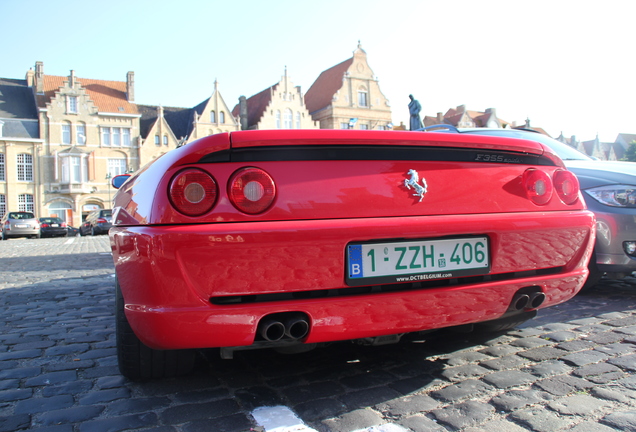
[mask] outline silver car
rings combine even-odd
[[[13,237],[19,237],[40,238],[40,225],[38,220],[32,212],[21,211],[19,212],[9,212],[4,215],[1,220],[1,237],[3,241]]]

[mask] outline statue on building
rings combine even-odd
[[[420,116],[421,106],[419,102],[415,100],[412,94],[409,97],[411,101],[408,106],[410,115],[410,130],[412,131],[420,129],[423,127]]]

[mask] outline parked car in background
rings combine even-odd
[[[577,176],[587,206],[596,216],[597,236],[594,256],[589,265],[590,273],[586,288],[594,285],[603,275],[612,279],[622,278],[636,271],[636,163],[632,162],[596,160],[563,143],[535,131],[514,129],[460,129],[455,131],[463,134],[495,136],[531,140],[544,144],[554,151],[564,162],[566,167]]]
[[[19,211],[17,212],[7,212],[2,218],[0,222],[1,228],[1,236],[2,240],[19,237],[38,238],[40,237],[40,225],[33,212]]]
[[[61,218],[55,217],[44,217],[39,219],[41,237],[64,237],[68,234],[66,222],[62,221]]]
[[[79,229],[82,236],[91,235],[93,236],[101,234],[107,234],[111,227],[112,209],[98,209],[89,213]]]
[[[80,236],[79,229],[69,225],[67,227],[67,235],[70,237],[76,236]]]
[[[116,273],[116,343],[121,374],[134,380],[179,375],[192,370],[196,348],[218,348],[222,358],[231,358],[236,350],[273,348],[300,353],[327,342],[346,340],[372,345],[398,342],[403,334],[456,326],[506,330],[534,317],[537,309],[562,303],[575,295],[587,279],[595,229],[594,215],[586,209],[575,177],[552,150],[535,141],[441,133],[345,130],[265,130],[232,132],[209,136],[168,152],[128,179],[116,193],[110,237]]]

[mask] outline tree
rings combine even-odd
[[[621,159],[624,161],[629,161],[636,162],[636,141],[632,141],[629,145],[623,158]]]

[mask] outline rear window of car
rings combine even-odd
[[[15,212],[9,214],[9,218],[12,219],[34,219],[35,217],[34,213],[28,212]]]
[[[59,218],[40,218],[40,222],[47,223],[61,223],[61,219]]]
[[[112,215],[112,210],[104,210],[106,211],[102,211],[101,216],[104,217],[111,217]]]

